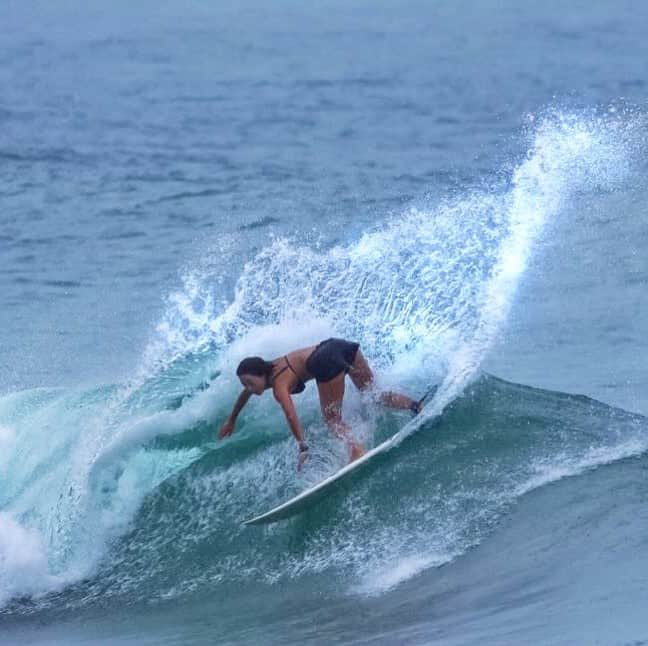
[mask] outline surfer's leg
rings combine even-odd
[[[354,384],[359,390],[364,391],[374,386],[374,376],[372,371],[361,351],[358,349],[353,363],[349,369],[349,374]],[[414,401],[408,396],[391,391],[384,391],[379,394],[379,401],[384,405],[391,408],[402,409],[410,409]]]
[[[328,426],[335,435],[348,443],[351,452],[350,461],[354,460],[361,456],[365,451],[361,444],[354,439],[348,426],[343,422],[341,414],[345,385],[345,374],[342,372],[331,380],[317,383],[322,414]]]

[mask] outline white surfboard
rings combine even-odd
[[[375,447],[356,460],[347,465],[332,475],[313,486],[303,491],[294,497],[269,511],[245,521],[245,525],[267,524],[288,518],[300,513],[330,492],[337,483],[351,473],[356,472],[369,462],[374,456],[387,451],[401,442],[420,421],[418,415],[411,420],[399,431],[389,439]]]

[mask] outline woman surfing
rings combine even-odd
[[[338,338],[329,338],[316,345],[295,350],[277,359],[267,361],[259,357],[248,357],[242,360],[238,366],[236,373],[244,389],[238,398],[230,415],[217,434],[220,439],[229,436],[234,432],[237,416],[253,394],[260,395],[267,389],[272,388],[274,398],[284,411],[289,427],[299,445],[298,469],[302,467],[308,455],[308,447],[291,395],[304,391],[306,382],[312,379],[316,380],[323,417],[331,431],[346,442],[349,449],[349,463],[364,455],[365,449],[353,436],[341,417],[346,375],[348,373],[353,383],[362,392],[374,386],[374,375],[357,343]],[[379,401],[385,406],[398,409],[408,409],[416,414],[421,410],[422,404],[405,395],[390,391],[380,392]]]

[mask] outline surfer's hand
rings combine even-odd
[[[218,438],[221,439],[231,435],[234,431],[234,422],[229,419],[223,424],[218,434]]]
[[[297,470],[300,471],[302,470],[303,466],[308,459],[309,455],[308,450],[308,446],[305,444],[300,444],[298,458],[298,463]]]

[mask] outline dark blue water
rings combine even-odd
[[[6,643],[566,643],[637,643],[648,638],[645,608],[645,452],[648,445],[648,340],[646,185],[648,9],[639,2],[514,3],[279,3],[128,3],[6,2],[0,10],[0,284],[3,300],[0,316],[0,624]],[[269,396],[248,406],[232,441],[216,445],[212,438],[238,393],[233,371],[240,356],[253,352],[273,356],[335,333],[359,339],[382,384],[419,394],[436,381],[441,387],[421,428],[346,491],[302,518],[266,529],[243,530],[238,521],[271,506],[340,465],[340,452],[323,427],[312,387],[296,403],[316,456],[311,471],[299,479],[284,420]],[[408,418],[367,406],[349,387],[346,416],[369,445],[398,432]]]

